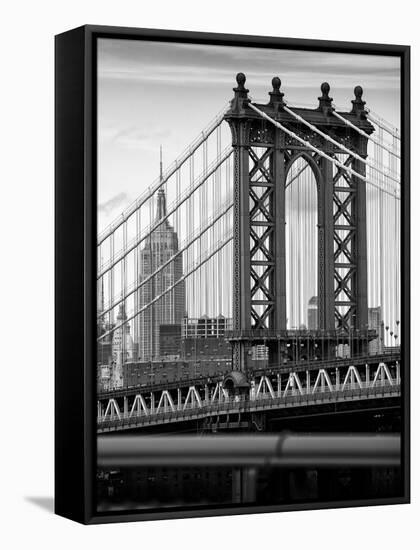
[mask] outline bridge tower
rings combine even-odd
[[[366,234],[366,182],[337,168],[327,159],[295,139],[251,108],[244,73],[238,73],[230,108],[225,117],[231,129],[234,152],[234,193],[233,326],[230,336],[233,352],[233,369],[246,373],[250,367],[251,347],[265,343],[269,351],[269,364],[278,364],[287,361],[287,348],[295,341],[295,360],[299,360],[298,347],[299,338],[309,339],[323,350],[324,356],[334,357],[337,344],[351,342],[350,353],[360,353],[366,350],[369,339],[368,324]],[[312,169],[317,185],[318,297],[318,330],[299,335],[299,331],[288,330],[286,316],[286,242],[285,193],[287,176],[292,165],[299,157],[303,157]],[[302,138],[313,146],[361,174],[365,176],[365,164],[350,155],[343,155],[343,151],[287,112],[280,79],[276,77],[272,81],[273,88],[266,104],[254,104],[258,109]],[[332,114],[333,108],[329,83],[322,83],[318,107],[314,109],[293,108],[294,113],[363,158],[367,157],[367,138]],[[357,85],[351,111],[339,115],[368,134],[372,133],[374,128],[367,119],[362,98],[363,89]]]

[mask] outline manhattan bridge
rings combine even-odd
[[[295,426],[302,419],[307,427],[350,412],[373,417],[399,411],[401,379],[400,333],[400,132],[366,107],[361,86],[357,86],[347,108],[334,106],[328,83],[321,84],[321,95],[312,107],[294,104],[281,90],[281,80],[275,76],[266,100],[254,99],[246,87],[245,75],[238,73],[233,98],[175,162],[160,175],[135,202],[98,235],[98,270],[97,355],[98,360],[97,433],[128,431],[134,433],[248,431],[271,431]]]

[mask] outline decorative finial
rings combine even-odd
[[[248,95],[249,90],[245,88],[246,77],[244,73],[240,72],[236,75],[237,86],[233,89],[234,93],[234,97],[231,103],[231,111],[235,111],[238,112],[243,111],[243,108],[246,107],[249,102]]]
[[[353,105],[352,112],[354,114],[364,117],[366,116],[366,113],[364,109],[366,102],[362,100],[363,90],[364,89],[360,86],[355,86],[354,91],[355,99],[351,101]]]
[[[246,77],[244,73],[240,72],[236,74],[236,80],[238,84],[238,86],[242,86],[243,87],[245,83],[246,79]]]
[[[274,92],[280,92],[281,82],[280,78],[278,77],[273,77],[272,81],[273,91]]]
[[[330,86],[328,82],[325,82],[321,84],[321,91],[323,95],[323,98],[328,99],[328,95],[330,91]]]
[[[281,85],[281,81],[279,77],[273,77],[272,82],[273,89],[269,94],[270,96],[270,100],[269,104],[277,111],[279,106],[284,104],[283,99],[284,94],[280,90]]]
[[[236,78],[237,86],[234,90],[236,92],[244,92],[248,93],[249,89],[248,91],[245,87],[246,77],[244,73],[240,72],[236,74]]]
[[[329,95],[330,90],[330,86],[328,82],[323,82],[321,85],[321,90],[322,96],[318,98],[319,102],[319,109],[324,111],[327,114],[332,108],[331,103],[332,105],[333,98],[330,98]]]

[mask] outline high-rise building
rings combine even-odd
[[[161,324],[160,327],[159,337],[160,355],[162,359],[164,358],[179,359],[181,352],[181,324]]]
[[[232,320],[220,315],[217,317],[211,318],[204,314],[198,319],[184,317],[182,325],[181,338],[181,352],[182,358],[189,360],[201,360],[209,357],[231,359],[232,349],[230,344],[225,338],[225,332],[231,328]]]
[[[194,319],[185,317],[182,322],[182,328],[181,335],[183,339],[190,338],[224,338],[226,330],[230,330],[232,325],[232,319],[229,319],[220,314],[219,317],[211,318],[204,314],[200,319]]]
[[[112,334],[110,330],[113,326],[107,320],[106,316],[103,315],[104,307],[104,284],[103,278],[98,282],[97,291],[97,313],[98,317],[97,328],[97,338],[102,337],[97,343],[97,363],[100,365],[109,365],[112,361]]]
[[[168,262],[178,251],[178,236],[166,217],[166,195],[162,186],[157,193],[157,208],[154,222],[155,228],[146,239],[144,246],[141,250],[139,263],[140,271],[139,276],[141,281],[146,279],[159,269],[158,273],[140,287],[137,296],[139,309],[152,303],[139,315],[138,336],[138,350],[140,360],[150,360],[160,357],[160,325],[180,325],[185,314],[185,281],[174,284],[182,277],[183,271],[182,254],[177,255],[172,261]],[[158,269],[167,262],[169,263],[164,268]],[[162,177],[162,160],[161,162],[161,179]]]
[[[312,296],[314,297],[311,297],[308,303],[307,317],[308,321],[308,329],[311,330],[316,330],[318,327],[318,297],[316,296]]]
[[[123,383],[123,367],[125,363],[133,361],[137,358],[137,347],[133,340],[130,330],[130,325],[127,320],[124,303],[120,303],[117,318],[117,326],[111,334],[107,335],[108,329],[115,327],[104,322],[98,323],[98,335],[107,334],[104,339],[101,339],[98,343],[98,354],[97,377],[98,389],[106,391],[117,388],[122,387]],[[99,311],[103,311],[103,307]]]
[[[117,319],[117,327],[113,333],[112,342],[112,352],[113,360],[118,364],[122,364],[128,361],[135,359],[136,352],[134,342],[130,330],[130,325],[127,321],[127,315],[126,315],[124,303],[120,303]]]
[[[382,320],[382,311],[380,306],[376,307],[372,307],[368,308],[368,328],[376,331],[377,337],[373,340],[369,342],[369,354],[381,353],[384,348],[384,324]]]

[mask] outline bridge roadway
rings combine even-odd
[[[196,420],[202,420],[207,418],[234,415],[238,415],[256,412],[262,413],[274,410],[289,409],[315,406],[336,405],[342,403],[353,403],[358,401],[375,400],[387,398],[400,398],[400,383],[392,385],[380,383],[376,386],[334,391],[321,390],[314,393],[306,392],[300,395],[297,391],[290,395],[272,398],[268,395],[261,395],[253,400],[246,397],[234,398],[228,398],[221,403],[214,403],[192,406],[173,411],[164,411],[152,414],[128,415],[121,415],[121,418],[105,419],[98,419],[98,433],[102,433],[141,428],[172,423],[188,422]],[[239,416],[238,421],[229,425],[233,426],[242,427],[246,424],[240,422]]]
[[[187,385],[181,380],[134,388],[122,388],[98,395],[98,420],[97,428],[99,433],[142,428],[158,425],[178,423],[216,418],[217,422],[236,414],[239,427],[241,417],[256,413],[267,413],[271,411],[293,411],[323,407],[336,410],[338,406],[372,406],[372,402],[398,405],[401,387],[400,354],[395,352],[376,356],[368,356],[343,360],[291,364],[254,371],[248,382],[236,388],[226,383],[230,375],[223,379],[219,376],[189,380]]]

